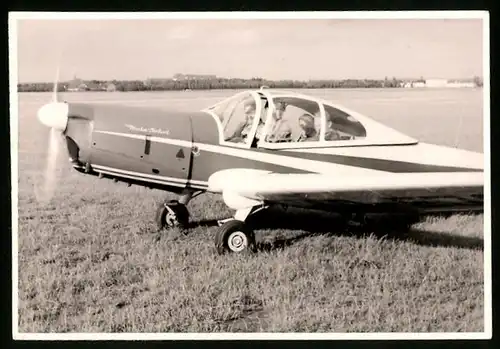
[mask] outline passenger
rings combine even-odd
[[[284,119],[283,116],[287,106],[285,102],[276,102],[275,106],[275,110],[273,112],[273,119],[270,125],[270,131],[268,135],[267,141],[271,142],[290,141],[292,133],[292,129],[287,120]]]
[[[297,140],[298,142],[305,141],[318,141],[319,139],[319,134],[316,130],[316,129],[314,125],[314,121],[315,121],[313,116],[309,114],[303,114],[303,115],[299,117],[299,126],[300,126],[302,130]]]
[[[285,112],[287,106],[285,102],[281,102],[277,101],[275,105],[275,109],[273,113],[273,116],[276,122],[277,121],[282,120],[284,112]]]
[[[335,130],[334,125],[333,119],[327,112],[326,114],[326,118],[327,122],[326,124],[325,141],[329,141],[340,140],[341,138],[340,134]]]
[[[313,114],[314,120],[314,125],[316,130],[320,130],[322,128],[321,121],[321,113],[319,109]],[[328,115],[327,113],[327,117],[328,119]]]

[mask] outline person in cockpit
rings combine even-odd
[[[292,129],[287,120],[283,119],[283,115],[287,107],[286,102],[276,102],[272,115],[273,118],[270,124],[267,141],[272,142],[276,142],[291,141]]]
[[[338,140],[341,138],[339,133],[335,129],[333,119],[329,113],[325,111],[326,120],[326,124],[325,141],[329,141]]]
[[[250,98],[244,101],[244,106],[245,120],[242,124],[241,131],[239,132],[242,138],[246,138],[250,132],[253,125],[253,122],[256,111],[256,105],[254,99],[250,97]]]
[[[283,119],[283,115],[285,111],[287,106],[285,102],[276,102],[273,114],[274,121],[279,121]]]
[[[255,115],[256,109],[256,105],[254,99],[251,97],[244,99],[243,104],[244,114],[244,118],[240,124],[239,124],[231,135],[225,138],[226,141],[230,140],[237,142],[244,142],[246,138],[251,130],[253,123],[253,119]]]
[[[243,106],[244,110],[245,118],[241,123],[236,129],[231,136],[225,139],[228,140],[245,143],[252,129],[255,115],[256,113],[256,105],[255,100],[251,97],[250,97],[243,101]],[[252,147],[256,146],[256,145],[262,134],[266,118],[268,108],[268,104],[266,100],[263,100],[264,106],[262,109],[258,124],[256,133],[252,143]]]
[[[313,116],[309,114],[303,114],[303,115],[299,117],[299,125],[301,129],[301,132],[297,140],[297,142],[308,141],[318,141],[319,139],[319,132],[316,130],[315,125],[315,121]]]

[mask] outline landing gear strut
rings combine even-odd
[[[251,215],[263,209],[268,208],[265,206],[256,206],[236,211],[234,217],[232,218],[219,221],[219,228],[215,235],[215,246],[218,254],[232,253],[255,252],[256,250],[255,236],[251,227],[245,223],[246,219]]]

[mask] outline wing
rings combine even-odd
[[[360,176],[338,177],[322,174],[285,174],[249,169],[231,169],[216,173],[209,180],[209,188],[216,192],[221,192],[227,205],[234,209],[241,209],[267,202],[307,207],[344,204],[355,205],[397,203],[418,206],[422,209],[437,210],[444,210],[469,207],[483,207],[483,172],[427,173],[399,173],[375,174]]]

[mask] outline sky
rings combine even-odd
[[[171,78],[175,73],[196,74],[209,74],[226,77],[309,80],[307,79],[388,78],[469,78],[475,75],[482,76],[482,19],[216,19],[165,19],[87,20],[22,19],[17,21],[18,82],[52,82],[59,64],[61,81],[74,78],[107,80],[161,78]]]

